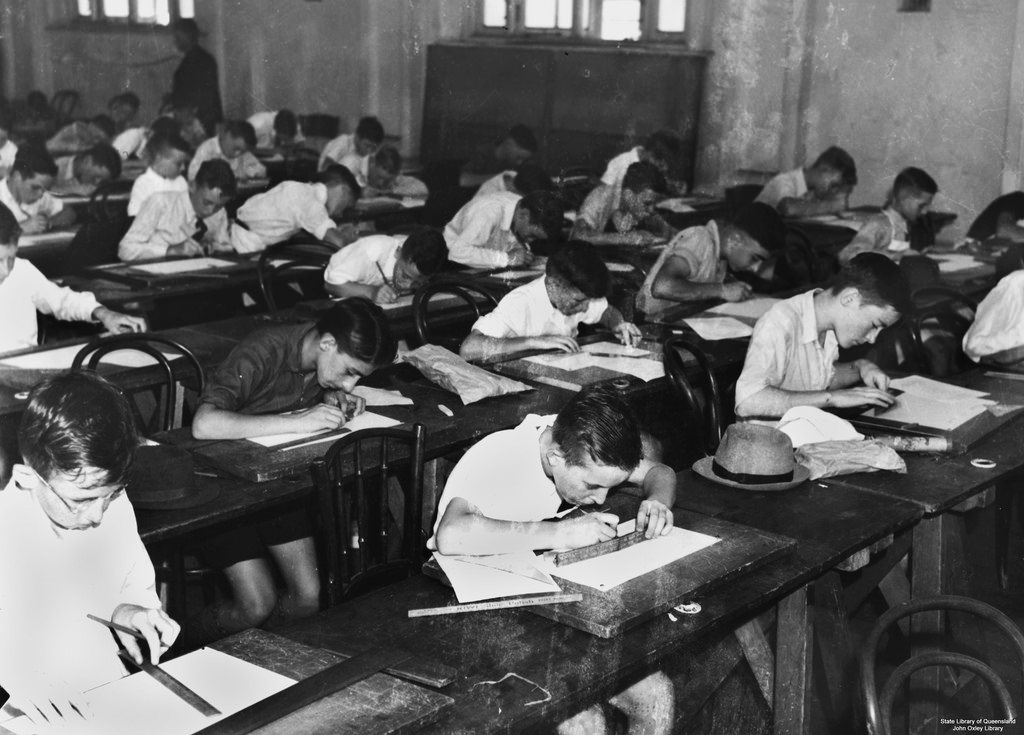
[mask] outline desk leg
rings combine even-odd
[[[945,538],[945,514],[922,519],[913,530],[912,573],[911,585],[913,598],[917,599],[943,593],[945,570],[943,549]],[[923,735],[927,733],[939,734],[940,703],[935,695],[940,689],[942,669],[938,667],[931,667],[918,672],[911,677],[910,686],[912,692],[916,691],[920,695],[910,697],[909,720],[909,731]],[[942,612],[930,611],[914,615],[911,622],[912,656],[936,648],[927,640],[941,634],[943,629]]]
[[[814,633],[825,691],[824,700],[831,723],[837,728],[850,721],[852,709],[856,702],[854,645],[849,627],[843,588],[838,572],[831,571],[814,582]]]
[[[802,587],[778,603],[773,734],[778,735],[803,735],[808,731],[809,719],[811,664],[812,645],[809,629],[810,622],[806,587]]]

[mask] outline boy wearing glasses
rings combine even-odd
[[[371,235],[360,239],[332,255],[324,274],[326,291],[336,298],[365,297],[379,304],[394,303],[401,295],[413,291],[428,277],[438,272],[447,260],[447,249],[443,236],[437,230],[425,229],[407,236]]]
[[[70,725],[89,717],[88,690],[126,674],[110,630],[86,616],[91,614],[142,633],[148,645],[150,661],[155,664],[178,635],[179,625],[163,612],[156,594],[154,568],[138,534],[134,510],[123,492],[138,440],[131,409],[122,394],[106,380],[87,372],[70,372],[45,381],[33,388],[17,434],[24,462],[13,466],[13,479],[0,494],[0,685],[11,695],[5,709],[18,708],[40,727]],[[137,663],[144,660],[137,640],[126,633],[115,632],[116,637]]]

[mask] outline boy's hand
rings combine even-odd
[[[831,398],[830,407],[843,408],[865,406],[876,406],[882,408],[887,408],[895,404],[896,398],[887,392],[876,388],[860,387],[836,391],[831,391]]]
[[[638,327],[631,322],[623,321],[612,330],[616,337],[625,345],[632,347],[636,346],[641,340],[643,335]]]
[[[582,517],[569,520],[564,520],[559,523],[560,536],[559,545],[572,549],[591,545],[614,538],[617,534],[618,517],[610,513],[595,512]]]
[[[580,352],[580,347],[574,338],[565,336],[550,335],[548,336],[540,336],[533,339],[532,348],[541,350],[554,349],[569,353],[576,353]]]
[[[127,332],[146,332],[146,324],[144,319],[140,317],[136,317],[116,312],[102,306],[94,311],[93,317],[99,321],[109,333],[115,334]]]
[[[722,284],[721,289],[722,289],[721,296],[725,301],[732,302],[742,301],[749,298],[752,290],[749,284],[741,281],[735,281]]]
[[[47,675],[41,672],[20,672],[16,682],[3,683],[9,690],[11,704],[24,713],[33,723],[40,734],[65,732],[77,722],[89,719],[92,715],[88,699],[82,692],[77,691],[64,681]]]
[[[379,304],[387,304],[395,302],[398,297],[398,293],[394,290],[392,286],[386,284],[379,287],[375,295],[375,301]]]
[[[324,397],[324,402],[330,405],[338,407],[345,414],[345,421],[351,420],[354,417],[363,413],[366,407],[366,403],[363,397],[341,391],[328,391]]]
[[[40,215],[35,215],[30,217],[21,224],[21,229],[24,234],[37,234],[45,232],[49,229],[49,223],[47,219]]]
[[[336,429],[342,426],[348,419],[344,410],[336,405],[330,405],[325,402],[308,409],[294,413],[289,417],[292,422],[290,430],[296,433],[312,433]]]
[[[865,386],[885,391],[889,390],[890,377],[875,364],[867,360],[861,360],[858,365],[859,372],[861,379]]]
[[[180,626],[162,610],[157,608],[148,608],[131,604],[123,604],[116,607],[111,617],[112,622],[136,630],[143,635],[149,648],[149,659],[151,664],[155,665],[159,663],[160,655],[172,645],[180,631]],[[141,665],[144,659],[138,640],[129,634],[114,630],[115,634],[136,663]]]
[[[203,247],[193,239],[187,239],[182,242],[168,246],[166,253],[167,256],[184,257],[196,257],[204,254]]]
[[[509,266],[516,266],[529,265],[533,259],[533,255],[524,247],[518,246],[507,252]]]
[[[640,505],[636,520],[636,530],[645,530],[645,538],[649,539],[670,533],[674,525],[672,510],[658,500],[646,499]]]

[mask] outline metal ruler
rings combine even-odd
[[[628,534],[588,546],[561,552],[556,552],[551,555],[552,562],[557,567],[563,566],[593,558],[624,549],[634,545],[644,540],[644,530],[638,530]]]
[[[516,608],[544,604],[550,604],[582,601],[582,593],[563,593],[528,597],[522,597],[430,608],[411,609],[407,612],[409,618],[454,614],[479,611]]]

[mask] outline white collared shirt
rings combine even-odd
[[[672,257],[679,257],[689,265],[690,273],[686,280],[692,283],[724,283],[727,270],[721,254],[720,234],[716,223],[712,219],[707,225],[688,228],[674,237],[662,252],[647,276],[636,298],[637,307],[645,312],[649,318],[678,303],[668,299],[656,298],[652,292],[654,283],[667,260]]]
[[[617,155],[609,161],[601,178],[601,183],[613,187],[613,193],[611,205],[613,211],[618,208],[621,200],[622,182],[628,169],[631,165],[640,161],[641,146],[637,146],[627,152]]]
[[[18,149],[18,146],[9,139],[0,148],[0,177],[6,177],[14,163]]]
[[[223,160],[227,162],[238,181],[243,181],[258,178],[263,178],[266,174],[266,169],[260,161],[250,151],[244,151],[233,159],[227,158],[221,148],[218,136],[214,136],[203,142],[197,149],[188,167],[188,181],[194,180],[202,164],[210,160]]]
[[[166,256],[168,247],[192,238],[197,230],[199,220],[194,209],[189,192],[158,192],[147,199],[119,245],[118,256],[122,261],[129,261]],[[226,211],[222,208],[205,219],[207,230],[200,244],[210,251],[231,251],[228,221]]]
[[[16,201],[9,187],[9,178],[4,178],[0,183],[0,203],[6,206],[14,215],[17,221],[21,223],[36,215],[47,219],[51,218],[61,212],[64,208],[63,202],[57,197],[52,196],[49,192],[44,192],[39,199],[31,204],[23,204]]]
[[[318,162],[318,169],[321,170],[328,164],[328,158],[336,163],[340,163],[346,156],[353,155],[359,155],[356,149],[355,134],[344,134],[329,141],[324,147]],[[368,160],[369,156],[361,157]]]
[[[963,338],[963,348],[968,357],[976,362],[984,357],[1008,350],[1024,346],[1024,270],[1019,270],[1011,273],[1001,279],[979,305],[973,323]]]
[[[253,126],[256,136],[257,144],[257,148],[266,149],[275,147],[275,134],[274,125],[279,111],[264,111],[255,113],[248,118],[248,122]],[[296,136],[293,142],[298,143],[305,140],[302,134],[301,125],[297,125],[297,131]]]
[[[235,226],[231,228],[232,247],[238,252],[256,252],[283,241],[304,230],[321,240],[335,225],[326,208],[327,190],[326,184],[285,181],[266,192],[251,197],[237,211],[237,221],[244,223],[245,227]]]
[[[807,194],[808,190],[802,167],[791,171],[779,173],[768,182],[754,201],[767,204],[777,209],[779,204],[783,199],[792,198],[802,198]]]
[[[545,275],[535,280],[517,288],[505,295],[493,311],[479,318],[471,328],[487,337],[500,338],[532,337],[549,335],[575,337],[580,324],[597,324],[609,306],[606,298],[591,299],[585,311],[571,315],[566,315],[556,309],[548,296]]]
[[[449,259],[453,262],[472,267],[503,267],[509,264],[508,252],[518,246],[519,242],[511,230],[514,214],[521,196],[510,192],[502,192],[473,199],[460,209],[444,229],[444,237],[449,250]]]
[[[136,179],[133,185],[127,209],[127,214],[132,217],[137,216],[146,199],[153,194],[164,191],[188,192],[188,182],[182,175],[172,179],[168,179],[158,174],[150,167]]]
[[[326,268],[324,276],[326,283],[337,285],[352,283],[375,287],[383,286],[385,276],[393,283],[394,272],[400,249],[407,236],[371,235],[360,239],[343,248],[332,256]]]

